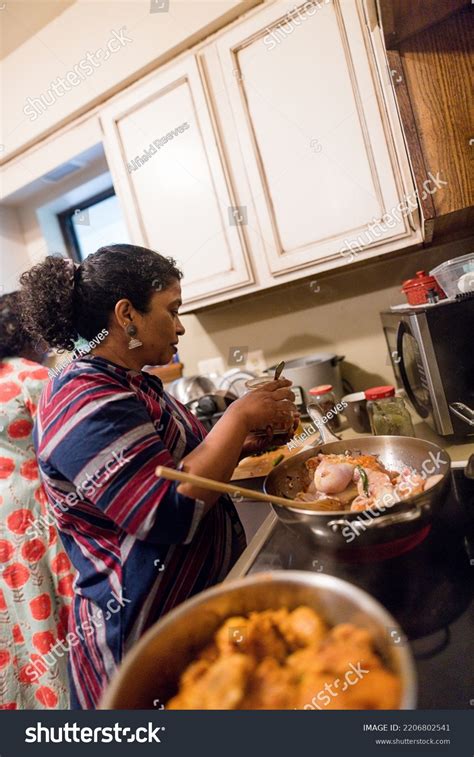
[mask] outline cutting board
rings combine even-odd
[[[295,455],[302,450],[305,445],[320,440],[319,432],[315,432],[307,437],[290,450],[286,444],[272,451],[256,456],[250,456],[242,459],[234,471],[231,480],[232,481],[264,477],[270,473],[274,467],[274,462],[283,454],[285,460]]]

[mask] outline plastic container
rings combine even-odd
[[[331,412],[333,417],[327,418],[326,422],[331,431],[335,432],[339,430],[341,425],[340,418],[335,407],[337,403],[336,397],[333,390],[333,386],[328,384],[313,387],[308,391],[311,398],[318,406],[324,416]]]
[[[372,433],[375,435],[415,436],[412,420],[402,397],[395,396],[395,388],[389,385],[371,388],[365,391],[365,395],[367,402],[367,407]]]
[[[474,253],[470,253],[463,256],[449,260],[441,264],[430,271],[430,274],[435,277],[438,283],[446,294],[449,299],[453,299],[459,294],[474,291]]]
[[[405,295],[409,304],[414,305],[418,305],[425,304],[433,300],[433,294],[437,295],[439,299],[445,299],[446,295],[434,276],[427,275],[425,271],[417,271],[415,278],[409,279],[403,282],[402,291]]]

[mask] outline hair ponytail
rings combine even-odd
[[[47,256],[44,261],[36,265],[28,271],[22,274],[20,281],[22,287],[21,291],[22,315],[25,327],[34,339],[41,337],[52,347],[65,350],[72,350],[79,335],[75,326],[74,309],[75,287],[75,271],[73,261],[56,256]]]

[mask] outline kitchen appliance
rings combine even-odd
[[[264,490],[266,494],[292,498],[310,484],[311,475],[305,464],[306,460],[319,454],[342,454],[347,450],[358,450],[362,454],[377,454],[388,470],[400,470],[400,463],[413,469],[442,475],[441,480],[429,489],[393,505],[377,516],[364,517],[364,512],[338,511],[307,511],[295,503],[294,509],[275,504],[271,505],[279,519],[292,530],[296,530],[310,538],[319,546],[346,552],[400,541],[420,532],[428,525],[441,506],[450,482],[450,459],[448,454],[435,444],[411,437],[395,436],[357,437],[340,441],[321,421],[321,413],[311,405],[307,408],[321,432],[322,444],[317,444],[280,463],[264,480]]]
[[[444,300],[435,305],[400,308],[381,312],[381,320],[397,384],[405,391],[408,399],[420,417],[441,435],[452,435],[467,436],[474,435],[474,293],[464,294],[460,300]]]
[[[160,709],[177,691],[180,675],[201,650],[207,645],[218,628],[229,617],[246,615],[251,612],[285,607],[292,610],[302,605],[309,606],[322,615],[330,627],[342,623],[353,623],[359,627],[366,628],[373,634],[377,650],[389,668],[400,675],[402,687],[400,709],[412,709],[416,707],[417,687],[414,662],[409,647],[392,643],[394,638],[404,639],[404,635],[394,618],[370,595],[346,581],[330,576],[303,571],[288,570],[259,573],[239,580],[226,582],[198,594],[168,613],[154,625],[127,654],[99,703],[99,709]]]
[[[216,390],[211,393],[205,394],[186,403],[187,408],[200,420],[208,432],[215,425],[222,416],[230,404],[238,398],[235,394],[226,390]]]
[[[292,390],[295,394],[295,403],[298,409],[302,414],[306,414],[306,404],[312,400],[309,392],[311,388],[319,385],[328,384],[332,385],[338,402],[344,393],[340,367],[340,363],[344,360],[344,356],[339,356],[333,353],[316,353],[297,359],[286,361],[282,376],[293,382]],[[267,372],[273,376],[276,366],[271,366]]]

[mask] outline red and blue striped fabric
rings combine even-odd
[[[67,642],[72,708],[94,708],[123,655],[154,621],[190,596],[222,580],[245,547],[245,535],[232,502],[224,495],[203,519],[203,504],[177,492],[178,483],[155,477],[155,467],[160,464],[177,468],[180,462],[207,434],[203,426],[183,405],[165,392],[160,378],[121,367],[99,356],[76,359],[45,386],[39,405],[34,435],[39,464],[49,504],[54,513],[65,549],[78,572]]]

